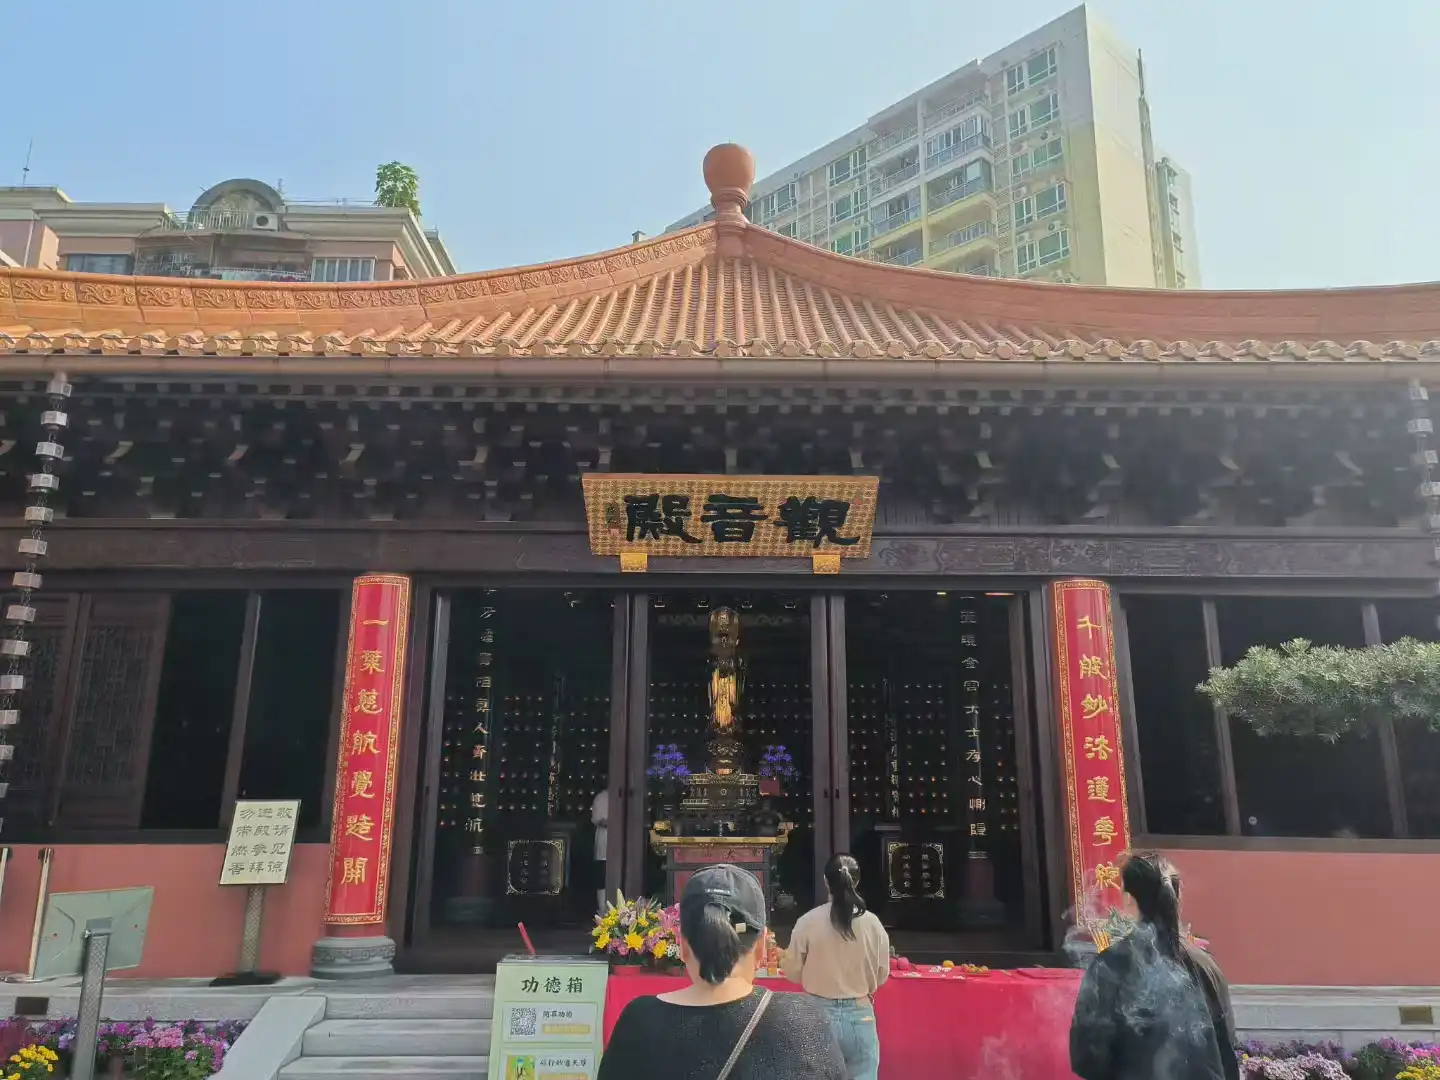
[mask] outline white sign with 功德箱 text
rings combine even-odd
[[[223,885],[256,886],[284,884],[287,878],[300,806],[300,800],[273,800],[261,801],[239,800],[235,806],[219,883]]]

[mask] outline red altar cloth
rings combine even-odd
[[[994,972],[986,975],[939,974],[928,969],[917,975],[894,974],[876,996],[877,1025],[882,1046],[880,1080],[909,1080],[914,1076],[932,1080],[1069,1080],[1068,1031],[1081,973],[1073,970],[1032,969]],[[606,1043],[621,1011],[633,998],[673,991],[686,983],[683,977],[628,973],[609,979],[604,1024]],[[800,988],[782,979],[762,979],[760,984],[779,991],[796,991]]]

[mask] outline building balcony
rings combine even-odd
[[[194,232],[242,232],[247,231],[280,232],[280,213],[268,211],[245,211],[221,209],[193,210],[183,214],[167,214],[161,224],[163,229],[169,231]]]
[[[215,266],[167,261],[147,262],[142,260],[136,264],[134,272],[137,276],[152,276],[232,281],[305,282],[312,280],[309,271],[296,271],[271,268],[252,268]]]
[[[894,265],[907,266],[917,265],[923,258],[922,247],[914,246],[897,250],[891,249],[876,251],[872,249],[871,258],[876,262]]]
[[[955,98],[940,104],[923,114],[921,128],[927,131],[939,126],[948,120],[974,108],[989,106],[989,99],[982,90]]]
[[[981,253],[992,254],[998,250],[998,242],[994,225],[990,220],[981,220],[956,230],[941,235],[930,241],[927,263],[937,269],[954,270],[961,266],[972,266],[976,264]]]
[[[920,170],[920,164],[918,160],[893,171],[872,174],[870,189],[870,196],[872,201],[879,195],[918,177]]]
[[[943,167],[978,151],[988,152],[991,146],[991,136],[984,132],[977,132],[956,143],[925,158],[925,167],[927,171]]]
[[[867,159],[872,163],[877,159],[897,149],[915,141],[919,135],[919,127],[915,124],[910,124],[903,128],[878,137],[867,144]]]
[[[948,226],[964,215],[981,206],[989,205],[993,211],[995,196],[990,178],[981,176],[965,183],[956,183],[937,190],[932,188],[928,196],[926,211],[932,231],[938,231],[935,226]]]
[[[921,215],[921,209],[919,205],[913,203],[901,211],[879,219],[872,218],[872,237],[877,237],[895,231],[910,223],[918,220]]]

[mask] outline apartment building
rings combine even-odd
[[[457,272],[436,230],[426,230],[411,211],[354,202],[301,202],[289,200],[273,187],[253,179],[231,179],[206,190],[188,211],[177,211],[162,203],[77,203],[55,187],[0,187],[0,249],[18,266],[100,273],[248,281],[361,282],[444,276]]]
[[[874,115],[864,125],[754,184],[748,213],[753,221],[792,238],[872,261],[961,273],[1137,287],[1196,288],[1200,281],[1189,175],[1171,158],[1154,150],[1141,56],[1102,24],[1089,6],[1081,6],[983,60],[975,60]],[[708,220],[707,207],[669,226],[669,232]]]

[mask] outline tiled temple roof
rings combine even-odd
[[[1189,362],[1346,364],[1440,359],[1440,285],[1283,292],[1202,292],[1104,288],[973,277],[866,262],[829,253],[748,224],[739,211],[754,169],[748,154],[736,147],[721,147],[706,157],[706,172],[718,216],[708,224],[593,256],[517,269],[436,279],[350,285],[205,281],[0,269],[0,371],[10,358],[78,356],[178,358],[195,357],[754,357],[915,361]]]

